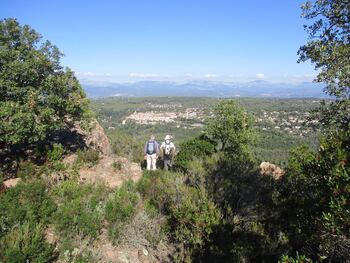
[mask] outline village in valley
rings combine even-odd
[[[117,117],[112,114],[108,114],[103,108],[107,105],[102,100],[98,100],[93,103],[100,108],[101,113],[101,121],[107,130],[112,130],[116,128],[132,124],[141,126],[146,125],[166,125],[180,129],[202,129],[209,118],[213,116],[212,105],[196,105],[196,99],[194,99],[192,107],[188,107],[180,102],[159,104],[149,103],[142,104],[141,100],[139,107],[135,108],[133,112],[125,112]],[[296,135],[302,137],[306,136],[310,133],[313,133],[318,123],[318,120],[312,120],[311,115],[312,105],[319,102],[317,100],[305,100],[310,107],[301,107],[297,110],[298,106],[302,101],[285,100],[286,104],[290,104],[290,108],[283,108],[283,110],[278,110],[278,105],[273,106],[275,102],[271,100],[269,109],[265,109],[259,106],[259,100],[257,99],[257,104],[253,107],[246,106],[247,109],[254,117],[257,129],[264,131],[277,131],[287,134]],[[122,102],[118,100],[115,100],[116,105]]]

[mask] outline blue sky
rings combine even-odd
[[[119,0],[80,1],[56,0],[50,1],[0,0],[0,18],[15,17],[22,24],[28,24],[57,46],[65,55],[61,62],[74,70],[81,80],[108,81],[169,80],[180,80],[205,79],[219,81],[236,81],[241,82],[259,79],[282,82],[310,81],[316,75],[313,66],[308,63],[297,64],[297,49],[307,42],[307,35],[303,28],[305,21],[300,16],[300,5],[305,1],[293,0],[248,0],[244,1],[232,0]]]

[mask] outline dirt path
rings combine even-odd
[[[104,183],[110,187],[113,188],[120,186],[124,181],[131,180],[137,182],[141,178],[143,173],[139,164],[129,162],[126,158],[118,156],[110,155],[102,155],[101,159],[100,159],[98,164],[92,167],[82,167],[79,171],[79,178],[81,182],[90,183]],[[63,162],[67,164],[73,164],[76,158],[76,155],[70,155],[65,158]]]

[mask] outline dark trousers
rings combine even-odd
[[[173,162],[172,164],[172,159],[170,158],[165,158],[163,159],[164,165],[164,170],[168,170],[172,168]]]

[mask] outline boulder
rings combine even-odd
[[[276,180],[280,178],[280,177],[284,175],[284,170],[277,166],[277,165],[267,162],[262,162],[260,165],[260,174],[266,176],[266,175],[269,176],[273,177]]]
[[[73,131],[82,136],[85,143],[87,147],[91,148],[100,152],[104,155],[108,155],[112,154],[112,149],[108,138],[105,133],[103,128],[102,127],[97,121],[96,119],[92,121],[91,126],[92,128],[88,131],[86,131],[78,124],[77,123],[73,129]]]

